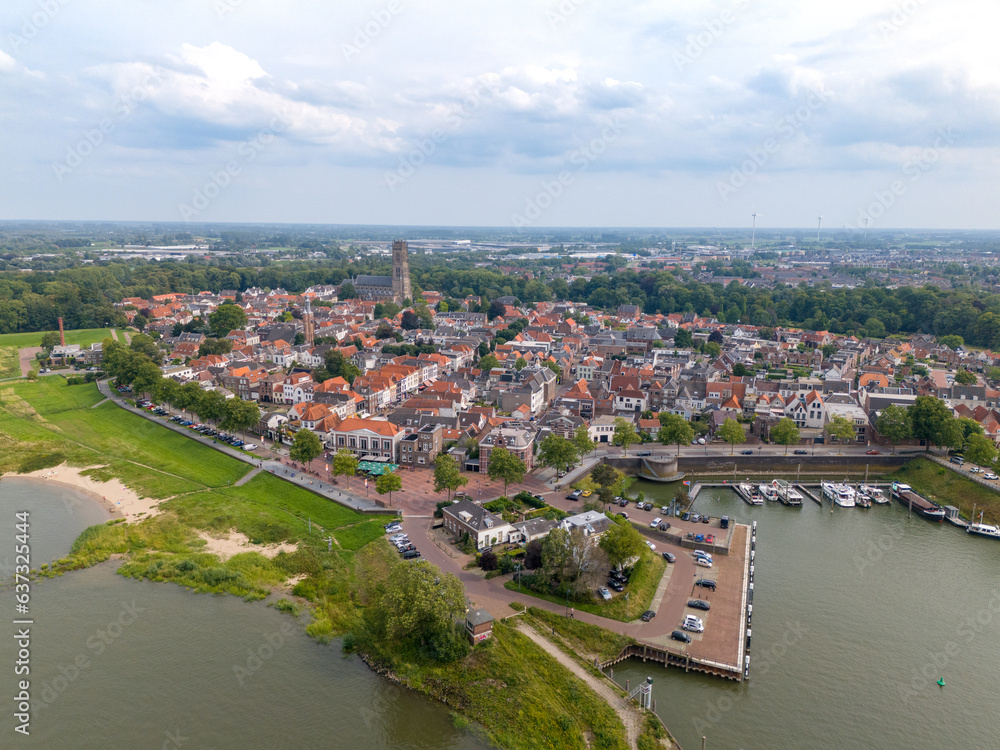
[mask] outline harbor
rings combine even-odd
[[[709,748],[772,747],[877,747],[895,750],[996,746],[996,729],[975,718],[988,710],[1000,684],[1000,657],[979,647],[1000,637],[1000,617],[980,625],[975,617],[996,599],[994,540],[956,531],[950,524],[931,523],[894,500],[864,511],[808,501],[795,511],[776,502],[750,507],[728,486],[703,486],[691,510],[714,517],[728,516],[741,526],[757,521],[750,675],[743,683],[717,679],[708,663],[689,667],[671,655],[667,670],[647,646],[645,663],[641,648],[613,666],[613,679],[634,685],[652,675],[656,710],[682,747],[698,748],[704,735]],[[660,500],[651,485],[640,485],[647,498]],[[948,663],[934,658],[948,646]],[[867,612],[865,624],[860,627],[855,614]],[[942,689],[935,683],[942,676],[948,685]],[[934,565],[914,567],[930,557]],[[835,721],[833,717],[852,717],[850,721]]]

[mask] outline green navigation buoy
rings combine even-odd
[[[945,682],[943,678],[940,678],[937,682],[938,685],[942,687],[944,687],[946,683]]]

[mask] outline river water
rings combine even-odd
[[[0,747],[62,749],[204,748],[250,750],[261,748],[379,748],[472,750],[486,747],[469,733],[454,729],[446,707],[379,678],[355,657],[343,657],[339,643],[321,646],[304,634],[302,624],[260,602],[246,603],[233,597],[200,595],[174,585],[128,580],[116,575],[113,562],[33,584],[31,595],[31,695],[33,714],[28,739],[13,733],[11,710],[15,659],[13,593],[8,584],[0,590],[0,611],[8,623],[0,640],[0,663],[7,702],[0,724]],[[33,568],[64,555],[83,527],[108,519],[108,513],[87,497],[54,485],[9,478],[0,482],[0,558],[4,579],[13,573],[14,511],[29,510]]]
[[[1000,541],[974,537],[948,524],[930,523],[895,503],[866,510],[823,507],[808,499],[800,510],[775,503],[757,507],[746,506],[730,489],[703,490],[692,507],[697,511],[758,523],[750,680],[740,684],[633,660],[615,666],[614,679],[624,684],[652,676],[656,710],[685,750],[696,750],[705,735],[709,750],[784,748],[872,748],[909,750],[1000,747],[1000,728],[995,715],[1000,685]],[[640,481],[632,486],[660,505],[673,498],[675,487]]]

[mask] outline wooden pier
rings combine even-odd
[[[798,484],[794,486],[803,494],[811,499],[818,504],[822,505],[822,501],[821,497],[818,497],[803,484]]]
[[[673,666],[683,668],[685,672],[695,671],[736,681],[742,681],[744,672],[741,665],[730,665],[690,656],[682,651],[678,651],[649,643],[640,642],[626,646],[618,656],[600,664],[599,668],[603,670],[629,658],[639,658],[644,661],[652,661],[662,663],[666,666]]]

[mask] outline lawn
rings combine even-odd
[[[604,661],[618,656],[626,646],[635,642],[633,638],[578,620],[535,607],[529,607],[527,616],[547,633],[553,630],[573,654],[577,655],[591,663],[594,655]]]
[[[100,328],[96,329],[88,329],[68,330],[64,331],[66,345],[77,344],[81,347],[100,342],[107,337],[111,337],[111,330],[107,328]],[[0,347],[10,347],[19,348],[40,346],[42,337],[45,331],[16,333],[0,334]]]
[[[407,684],[435,696],[483,726],[490,744],[512,750],[534,750],[538,748],[577,748],[626,749],[628,745],[624,727],[613,709],[580,680],[560,665],[531,640],[507,625],[497,622],[493,629],[493,638],[476,647],[467,658],[456,664],[396,664],[396,670]]]
[[[591,603],[570,601],[569,605],[576,609],[607,618],[627,622],[637,619],[649,607],[667,564],[660,556],[647,549],[642,554],[642,558],[635,566],[625,592],[620,593],[612,592],[613,598],[610,602]],[[566,597],[544,594],[522,587],[521,592],[561,605],[566,606]],[[518,590],[518,584],[512,580],[505,583],[505,588],[514,591]],[[625,599],[625,593],[629,594],[628,600]]]
[[[938,503],[957,507],[964,518],[971,520],[974,506],[977,519],[980,511],[984,511],[984,523],[1000,524],[1000,492],[967,479],[955,471],[923,458],[917,458],[886,477],[887,480],[896,480],[910,484],[916,492]]]
[[[0,379],[11,378],[20,376],[20,368],[17,348],[6,346],[0,346]]]

